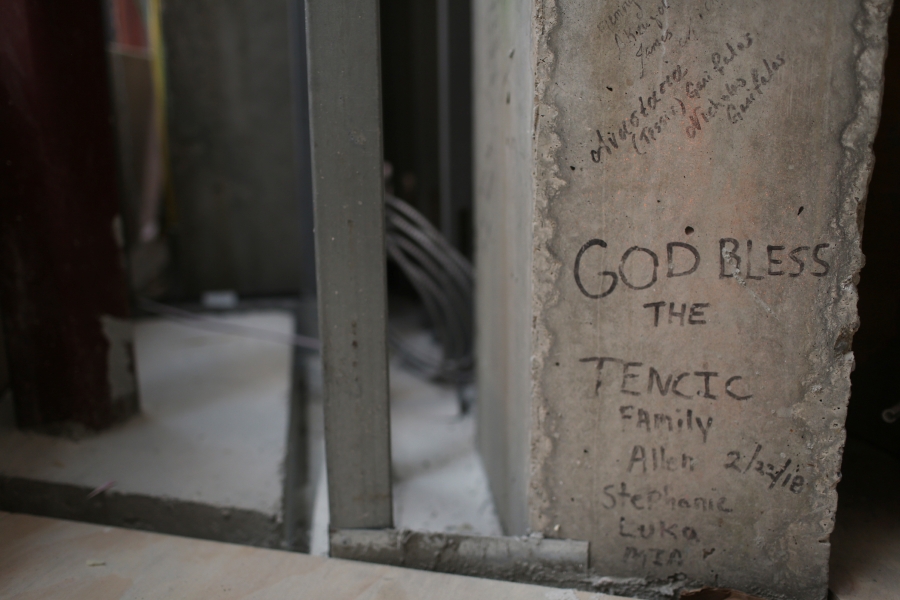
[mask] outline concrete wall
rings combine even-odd
[[[531,308],[528,300],[531,294],[532,149],[534,81],[531,27],[532,5],[512,0],[488,0],[473,2],[474,43],[475,165],[477,283],[477,369],[479,384],[479,443],[503,526],[508,534],[524,534],[528,528],[526,496],[529,467],[529,433],[531,417],[530,348]]]
[[[591,568],[609,590],[653,596],[674,583],[727,585],[768,597],[824,598],[853,355],[849,346],[857,323],[855,282],[861,265],[859,221],[872,164],[871,145],[877,127],[889,0],[730,3],[719,0],[585,2],[578,0],[544,0],[530,18],[502,3],[476,2],[476,121],[482,449],[508,531],[520,532],[521,476],[528,476],[527,525],[545,535],[591,541]],[[528,443],[530,464],[521,465],[518,454]],[[525,64],[518,64],[520,47],[532,48]]]
[[[197,0],[164,3],[163,25],[166,48],[170,149],[176,202],[175,291],[189,297],[210,289],[234,289],[243,294],[267,294],[297,291],[300,275],[300,218],[293,148],[290,84],[288,4],[282,0]]]

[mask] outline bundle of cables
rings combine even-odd
[[[474,391],[471,385],[473,378],[473,268],[466,258],[452,246],[426,218],[405,202],[386,194],[386,246],[388,258],[398,266],[421,299],[440,349],[435,351],[433,345],[423,345],[393,325],[388,332],[390,346],[406,363],[426,378],[457,384],[462,411],[466,413],[473,400]],[[156,302],[147,298],[140,298],[140,307],[149,312],[165,316],[188,325],[225,333],[283,343],[314,351],[319,349],[319,340],[297,335],[288,335],[232,323]]]
[[[473,380],[473,353],[474,333],[473,302],[474,280],[472,266],[425,217],[408,204],[394,196],[385,195],[386,221],[386,245],[388,258],[398,266],[421,299],[437,340],[441,347],[441,352],[428,352],[393,328],[389,332],[389,340],[392,348],[404,361],[427,377],[457,384],[463,386]]]

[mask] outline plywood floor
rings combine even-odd
[[[18,514],[0,513],[0,598],[22,600],[96,600],[161,598],[235,600],[281,600],[294,598],[306,600],[463,600],[613,600],[612,596],[396,568],[293,553],[135,531]]]

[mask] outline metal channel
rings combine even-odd
[[[390,434],[386,332],[386,291],[383,168],[378,0],[306,0],[306,20],[319,317],[324,382],[326,454],[331,528],[387,528],[393,526],[390,469]]]

